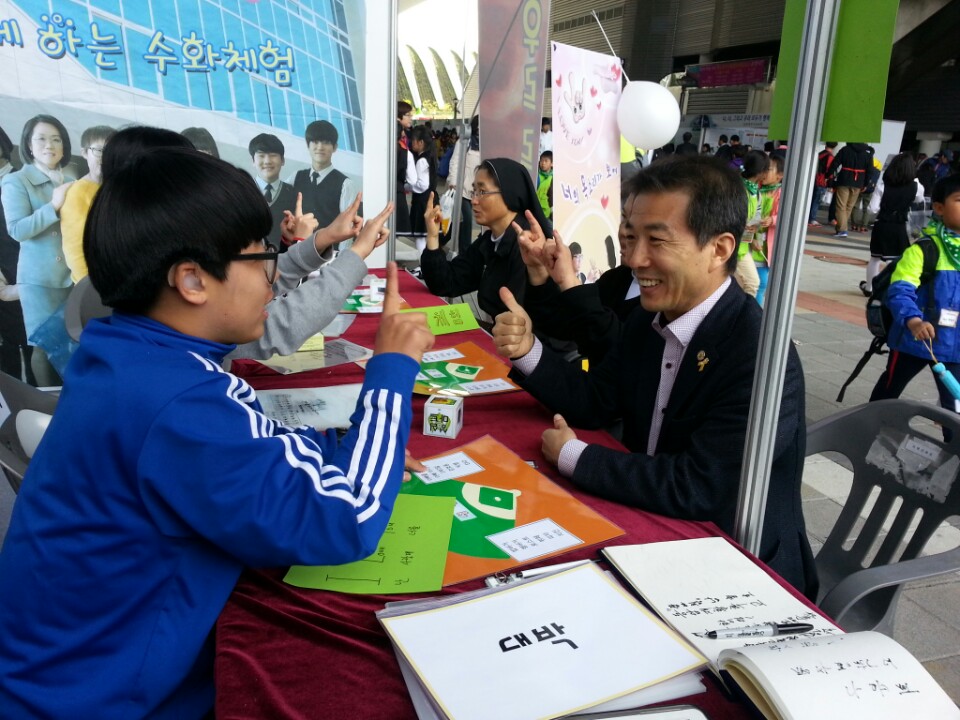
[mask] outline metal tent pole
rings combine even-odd
[[[776,260],[771,266],[751,401],[735,526],[736,540],[752,553],[759,554],[771,464],[773,458],[779,409],[791,335],[811,193],[816,167],[816,148],[822,126],[832,51],[836,30],[840,0],[808,0],[793,105],[778,227]]]

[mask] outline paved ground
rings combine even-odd
[[[810,423],[866,401],[873,384],[883,368],[883,360],[875,357],[849,389],[842,405],[835,401],[839,388],[871,340],[863,320],[864,299],[856,285],[863,279],[869,236],[852,232],[849,238],[835,240],[827,230],[808,233],[793,333],[805,370],[807,393],[807,416]],[[960,702],[960,573],[933,581],[911,584],[900,597],[894,636],[917,656],[956,702]],[[850,474],[835,462],[819,456],[808,460],[804,481],[805,514],[812,543],[818,549],[833,523],[848,490]],[[922,374],[910,386],[904,396],[933,403],[938,399],[930,374]],[[960,546],[960,519],[954,518],[930,544],[942,549]],[[13,495],[6,483],[0,484],[0,538],[4,536]]]
[[[846,239],[835,239],[826,229],[809,231],[792,333],[805,368],[808,424],[866,401],[886,359],[873,357],[858,379],[848,388],[843,405],[836,403],[837,392],[868,345],[871,337],[865,327],[863,308],[865,301],[857,286],[863,275],[868,253],[868,234],[852,233]],[[955,701],[960,703],[960,573],[909,585],[899,599],[894,631],[894,637],[919,658]],[[817,550],[834,522],[849,487],[850,473],[835,462],[820,456],[808,459],[804,477],[804,509],[811,541]],[[931,374],[923,373],[912,382],[903,396],[936,404],[938,398]],[[928,552],[960,546],[960,519],[954,517],[928,545]]]

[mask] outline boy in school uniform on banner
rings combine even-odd
[[[325,120],[310,122],[305,131],[305,139],[311,159],[311,168],[298,171],[294,177],[293,186],[297,192],[302,193],[304,213],[313,214],[321,228],[331,224],[338,214],[350,206],[357,194],[357,189],[353,181],[345,174],[333,167],[332,160],[338,148],[339,135],[335,125]],[[362,207],[358,213],[362,216]]]
[[[285,148],[277,136],[261,132],[250,141],[248,148],[256,175],[255,180],[269,207],[273,224],[267,239],[279,252],[285,252],[288,246],[287,241],[282,237],[281,224],[287,212],[293,213],[296,207],[297,193],[292,186],[280,179],[280,173],[285,161]]]
[[[335,433],[287,427],[265,416],[251,387],[221,367],[225,354],[262,334],[277,268],[277,251],[263,242],[272,220],[259,188],[245,172],[191,149],[165,147],[145,151],[104,182],[90,211],[84,246],[92,283],[114,314],[90,322],[68,369],[58,407],[27,472],[0,556],[0,706],[5,717],[205,717],[213,709],[213,627],[243,568],[345,563],[368,557],[378,546],[402,482],[411,417],[411,392],[422,354],[434,344],[423,314],[400,313],[395,264],[389,265],[383,315],[350,430],[340,442]]]

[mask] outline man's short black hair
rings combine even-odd
[[[692,133],[690,132],[684,132],[682,136],[683,142],[689,142],[692,138]]]
[[[719,137],[718,142],[723,143],[728,142],[728,136],[722,133]]]
[[[285,149],[281,140],[275,135],[266,133],[262,133],[252,138],[249,143],[248,150],[251,158],[258,152],[273,154],[278,154],[284,158]]]
[[[730,142],[732,143],[734,142],[739,143],[740,139],[739,135],[733,134],[730,138]]]
[[[32,151],[31,142],[33,132],[37,124],[44,123],[56,126],[62,140],[63,155],[57,166],[61,169],[70,163],[72,150],[69,135],[64,125],[56,118],[47,114],[40,114],[31,118],[24,126],[20,143],[20,154],[24,164],[32,163],[35,159]]]
[[[105,304],[121,312],[143,314],[151,308],[168,281],[168,271],[176,262],[192,260],[218,280],[224,280],[232,257],[270,232],[272,222],[269,208],[251,176],[226,162],[187,148],[161,147],[146,150],[130,159],[103,183],[94,200],[86,222],[83,245],[91,281]]]
[[[948,197],[960,191],[960,173],[953,173],[942,178],[935,183],[931,195],[931,202],[944,203]]]
[[[305,130],[305,139],[307,144],[314,142],[323,142],[337,145],[339,136],[337,129],[333,124],[325,120],[318,120],[308,124]]]
[[[711,239],[723,233],[731,233],[738,242],[746,228],[747,214],[747,198],[739,175],[724,163],[711,156],[672,156],[652,164],[638,172],[623,185],[627,195],[649,195],[680,191],[688,197],[687,224],[695,235],[701,247],[707,245]],[[737,254],[734,250],[725,267],[730,274],[736,269]]]

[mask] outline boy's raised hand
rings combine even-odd
[[[390,235],[390,230],[385,224],[394,211],[394,202],[390,201],[378,215],[364,224],[352,246],[347,249],[353,251],[365,260],[375,248],[380,246],[386,242]]]
[[[356,237],[363,226],[363,218],[358,214],[362,200],[362,191],[356,195],[353,202],[333,220],[326,229],[333,236],[332,243],[339,242]]]
[[[398,292],[397,263],[390,261],[387,266],[387,280],[383,306],[383,311],[375,342],[374,353],[379,354],[393,352],[407,355],[412,358],[419,364],[422,358],[423,353],[432,348],[435,339],[427,324],[425,313],[415,312],[400,313],[401,300]]]
[[[302,193],[298,193],[294,212],[292,213],[288,210],[284,210],[284,217],[281,223],[281,234],[284,243],[288,245],[293,244],[296,238],[306,238],[310,236],[318,226],[318,222],[312,213],[304,215],[302,211]]]

